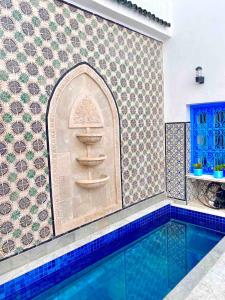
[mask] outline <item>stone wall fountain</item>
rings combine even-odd
[[[59,83],[56,88],[50,103],[48,118],[49,149],[50,159],[52,198],[54,214],[54,222],[56,234],[60,234],[95,220],[122,208],[120,168],[120,154],[119,121],[117,109],[111,93],[104,81],[95,71],[86,64],[82,64],[70,71]]]
[[[98,127],[103,128],[103,122],[101,116],[98,111],[96,104],[91,100],[86,97],[78,103],[81,107],[77,106],[75,111],[73,112],[78,120],[82,122],[74,124],[71,120],[70,126],[75,128],[84,127],[86,130],[86,132],[82,134],[82,133],[77,134],[76,136],[81,143],[83,143],[86,148],[86,156],[84,156],[77,158],[78,163],[82,166],[87,167],[88,177],[89,178],[85,179],[77,180],[76,183],[80,186],[85,189],[91,189],[100,187],[106,184],[110,177],[104,174],[103,174],[98,178],[93,177],[94,173],[93,168],[101,164],[106,160],[107,156],[103,154],[96,156],[92,157],[91,147],[100,142],[103,136],[103,133],[92,133],[91,130],[92,126],[94,128]],[[94,111],[95,117],[96,118],[92,119]]]

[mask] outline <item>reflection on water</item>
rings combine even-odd
[[[36,299],[57,299],[98,300],[156,300],[161,299],[192,269],[215,245],[222,237],[222,234],[214,232],[195,226],[175,221],[171,221],[153,232],[148,234],[115,254],[105,259],[81,275],[70,278]]]

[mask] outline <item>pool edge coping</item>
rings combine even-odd
[[[215,265],[218,261],[225,253],[225,235],[210,252],[208,252],[206,256],[201,259],[195,267],[176,285],[164,298],[166,300],[183,300],[187,298],[190,294],[193,289],[197,287],[200,282],[210,271]]]
[[[212,270],[215,265],[219,260],[225,253],[225,235],[212,250],[201,260],[199,262],[163,299],[167,300],[183,300],[187,298],[193,289],[197,287],[201,280]],[[213,210],[206,207],[198,207],[190,205],[183,205],[172,202],[171,206],[182,208],[193,211],[207,214],[225,218],[225,212],[218,210]]]
[[[101,237],[118,229],[123,226],[124,226],[145,216],[169,204],[171,205],[173,201],[165,199],[159,202],[132,214],[126,217],[122,220],[114,223],[103,228],[92,234],[90,234],[84,238],[73,242],[70,244],[60,248],[55,251],[48,254],[40,257],[36,259],[31,262],[29,262],[24,265],[6,272],[0,275],[0,282],[1,282],[0,286],[5,284],[10,281],[31,271],[49,262],[62,256],[83,246]]]
[[[6,272],[0,276],[1,286],[25,274],[30,272],[35,269],[76,249],[85,245],[132,222],[142,218],[162,208],[167,205],[174,207],[201,213],[225,218],[224,212],[214,211],[210,211],[205,208],[199,209],[198,207],[194,207],[181,204],[174,203],[172,199],[166,199],[142,209],[139,211],[127,216],[121,220],[109,225],[104,228],[99,230],[93,234],[88,235],[84,238],[72,242],[71,244],[64,246],[57,250],[25,264],[25,265],[19,267]],[[225,244],[225,236],[198,264],[198,265],[191,270],[175,287],[164,299],[173,299],[179,300],[180,299],[185,299],[189,294],[192,289],[196,287],[203,277],[208,273],[218,260],[225,252],[223,247],[221,245]],[[208,263],[206,272],[203,272],[200,268],[200,266],[204,265],[203,270],[205,267],[205,262]],[[192,286],[188,290],[188,292],[182,294],[182,290],[186,290],[188,285]],[[178,298],[180,294],[183,297]],[[175,299],[174,293],[177,295]],[[185,281],[184,285],[181,284]],[[184,294],[186,295],[184,298]],[[171,298],[171,294],[173,297]]]

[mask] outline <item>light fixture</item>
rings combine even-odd
[[[196,70],[196,75],[195,79],[197,83],[202,84],[204,83],[204,76],[202,74],[202,67],[198,66],[195,70]]]

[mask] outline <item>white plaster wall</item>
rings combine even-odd
[[[164,63],[165,101],[165,121],[170,122],[189,121],[189,116],[186,105],[189,103],[196,103],[220,101],[225,101],[225,19],[224,15],[225,9],[225,0],[171,0],[172,8],[172,25],[173,31],[172,38],[167,41],[164,46]],[[205,84],[201,85],[195,83],[195,67],[199,65],[202,66],[205,77]]]

